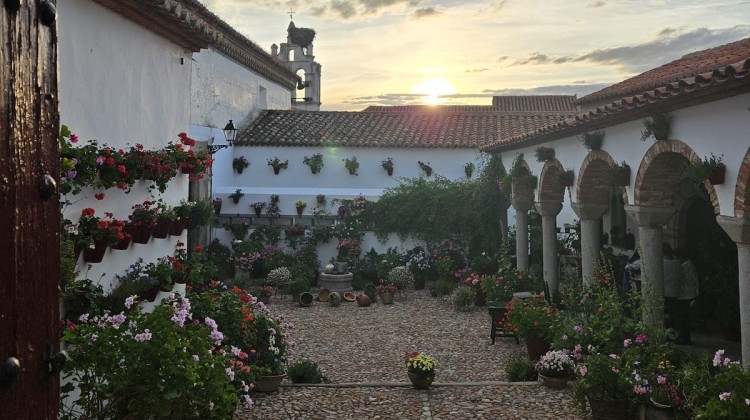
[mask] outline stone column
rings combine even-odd
[[[608,209],[607,205],[594,204],[572,203],[571,205],[573,210],[580,219],[581,229],[581,247],[582,267],[583,285],[590,286],[594,264],[599,259],[601,246],[601,236],[600,221],[602,216]]]
[[[512,200],[512,204],[516,212],[516,269],[525,273],[529,270],[528,237],[528,210],[532,207],[533,203],[531,200],[516,200]]]
[[[547,284],[551,295],[559,292],[559,282],[557,244],[557,234],[556,217],[562,209],[562,202],[550,201],[535,202],[536,211],[542,216],[543,257],[543,270],[544,280]]]
[[[642,294],[643,321],[648,325],[664,326],[663,258],[662,245],[662,228],[675,212],[672,207],[652,207],[627,205],[624,210],[639,224],[639,243],[641,262]]]
[[[736,244],[738,251],[739,283],[739,301],[740,313],[742,364],[746,370],[750,366],[750,216],[742,217],[717,216],[717,221],[719,224]]]

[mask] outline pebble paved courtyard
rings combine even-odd
[[[393,305],[374,304],[368,307],[358,307],[355,302],[343,302],[338,308],[317,300],[312,307],[301,307],[290,298],[272,297],[271,310],[295,324],[290,340],[296,343],[291,362],[307,359],[317,362],[331,383],[324,385],[293,385],[286,379],[278,392],[254,395],[255,406],[250,410],[239,410],[234,419],[344,419],[348,418],[415,419],[581,419],[570,403],[570,390],[552,390],[534,383],[506,383],[505,364],[513,354],[525,354],[525,347],[508,338],[499,338],[494,346],[489,343],[489,315],[484,307],[467,313],[454,312],[448,300],[430,297],[426,290],[411,291],[405,296],[397,297]],[[439,364],[434,385],[427,392],[414,389],[408,379],[402,354],[409,350],[423,351],[436,357]]]

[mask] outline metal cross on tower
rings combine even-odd
[[[293,9],[291,7],[288,12],[290,17],[290,20],[294,19],[293,18],[293,14],[295,13]]]

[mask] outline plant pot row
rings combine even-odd
[[[168,235],[177,236],[181,235],[188,220],[184,219],[173,221],[161,221],[156,225],[151,227],[143,226],[134,227],[130,226],[124,228],[126,236],[116,244],[112,245],[111,249],[120,250],[127,250],[131,243],[147,244],[151,237],[161,239],[165,239]],[[108,247],[106,241],[96,241],[93,248],[87,248],[82,250],[84,263],[101,263]],[[81,250],[76,248],[76,260]]]

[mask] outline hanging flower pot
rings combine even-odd
[[[172,236],[180,236],[185,227],[187,222],[187,218],[185,217],[180,217],[179,219],[172,221],[171,228],[170,226],[169,234]]]
[[[222,205],[222,200],[219,198],[217,198],[213,200],[212,204],[215,214],[215,215],[219,215],[221,211]]]
[[[142,244],[147,244],[154,230],[154,226],[141,225],[136,227],[134,232],[132,242]]]
[[[98,263],[102,262],[105,253],[107,249],[108,244],[106,239],[94,241],[94,248],[88,247],[83,250],[83,254],[84,262],[89,263]]]
[[[172,224],[172,220],[162,219],[157,222],[157,224],[153,231],[152,236],[159,239],[165,239],[169,233]]]
[[[129,248],[133,235],[135,231],[135,227],[131,226],[127,226],[123,228],[124,239],[122,239],[116,244],[111,249],[122,250],[126,250]]]
[[[726,166],[722,163],[718,163],[716,167],[711,173],[709,180],[710,185],[722,185],[725,181]]]

